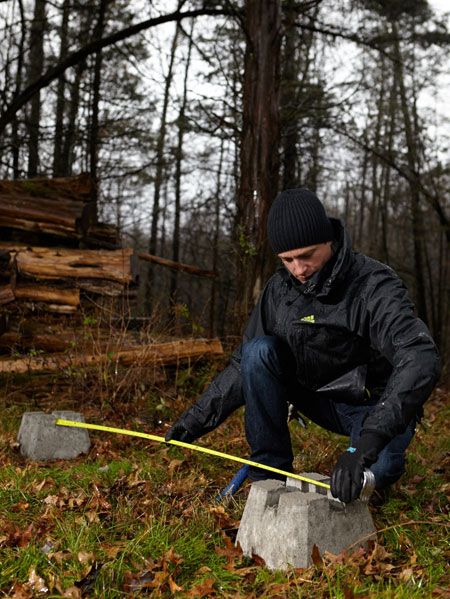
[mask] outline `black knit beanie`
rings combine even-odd
[[[271,206],[268,216],[267,229],[269,244],[276,255],[288,251],[333,240],[333,228],[322,204],[315,194],[306,188],[290,189],[280,192]]]

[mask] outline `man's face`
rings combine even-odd
[[[291,274],[303,284],[314,274],[319,271],[332,256],[331,241],[324,243],[318,244],[297,249],[278,254],[284,265]]]

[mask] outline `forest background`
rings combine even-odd
[[[302,185],[317,191],[331,214],[344,219],[356,248],[391,265],[407,283],[421,317],[427,323],[444,354],[448,346],[449,118],[445,107],[448,79],[449,18],[427,0],[303,0],[136,2],[117,0],[1,0],[0,5],[1,52],[0,79],[0,178],[60,177],[88,171],[96,182],[99,217],[120,227],[124,245],[217,272],[215,279],[198,278],[153,266],[144,269],[137,311],[144,316],[157,309],[168,326],[175,315],[184,314],[197,330],[219,335],[238,334],[259,290],[276,265],[266,244],[265,223],[268,208],[279,190]]]

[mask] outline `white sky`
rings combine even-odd
[[[421,90],[419,102],[421,108],[436,114],[431,120],[429,126],[429,135],[435,142],[431,145],[439,158],[444,161],[449,160],[450,120],[450,111],[448,99],[450,87],[450,59],[445,57],[449,54],[442,49],[444,59],[439,77],[433,91]],[[175,28],[175,23],[168,23],[144,33],[150,48],[150,61],[141,69],[143,87],[158,93],[162,97],[164,79],[167,69],[171,42]],[[203,96],[220,99],[224,92],[213,78],[212,82],[205,81],[204,74],[209,68],[194,49],[189,84],[189,101],[197,103]],[[347,81],[355,76],[354,70],[349,61],[349,48],[351,58],[360,52],[351,42],[343,42],[330,51],[326,70],[332,73],[333,81]],[[183,177],[183,185],[189,194],[201,199],[207,191],[206,186],[214,184],[214,178],[199,176],[198,165],[193,151],[192,171]],[[182,93],[183,67],[178,59],[186,54],[186,45],[183,40],[183,47],[179,48],[177,62],[177,74],[173,82],[173,90],[177,95]],[[218,19],[202,17],[195,22],[196,39],[199,33],[209,35]],[[153,2],[152,16],[160,12],[167,13],[175,8],[177,0],[165,0],[161,2]],[[431,6],[440,18],[443,13],[450,10],[450,0],[428,0]],[[188,159],[190,156],[189,148],[193,142],[196,151],[202,143],[214,143],[206,137],[196,137],[187,136],[185,141]],[[144,0],[137,0],[143,3],[142,16],[148,12],[148,6]],[[190,25],[188,21],[183,21],[184,30],[189,30]],[[335,52],[337,47],[343,47],[342,51]],[[152,126],[158,126],[157,117]],[[351,23],[347,22],[348,27],[351,28]],[[345,88],[342,95],[346,95]]]

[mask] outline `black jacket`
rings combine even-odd
[[[436,347],[425,324],[414,315],[413,307],[403,283],[391,268],[351,249],[349,237],[339,221],[331,219],[338,238],[336,251],[330,260],[312,279],[302,285],[283,268],[276,272],[267,283],[246,327],[244,341],[260,335],[275,335],[286,341],[295,357],[297,379],[302,386],[317,392],[328,392],[336,401],[363,403],[364,393],[357,397],[331,392],[339,389],[339,379],[363,376],[363,384],[379,401],[365,421],[362,430],[376,432],[387,440],[403,432],[409,423],[421,410],[439,376],[439,359]],[[217,376],[195,404],[184,413],[178,422],[196,438],[214,429],[243,403],[240,375],[240,347],[234,352],[229,366]]]

